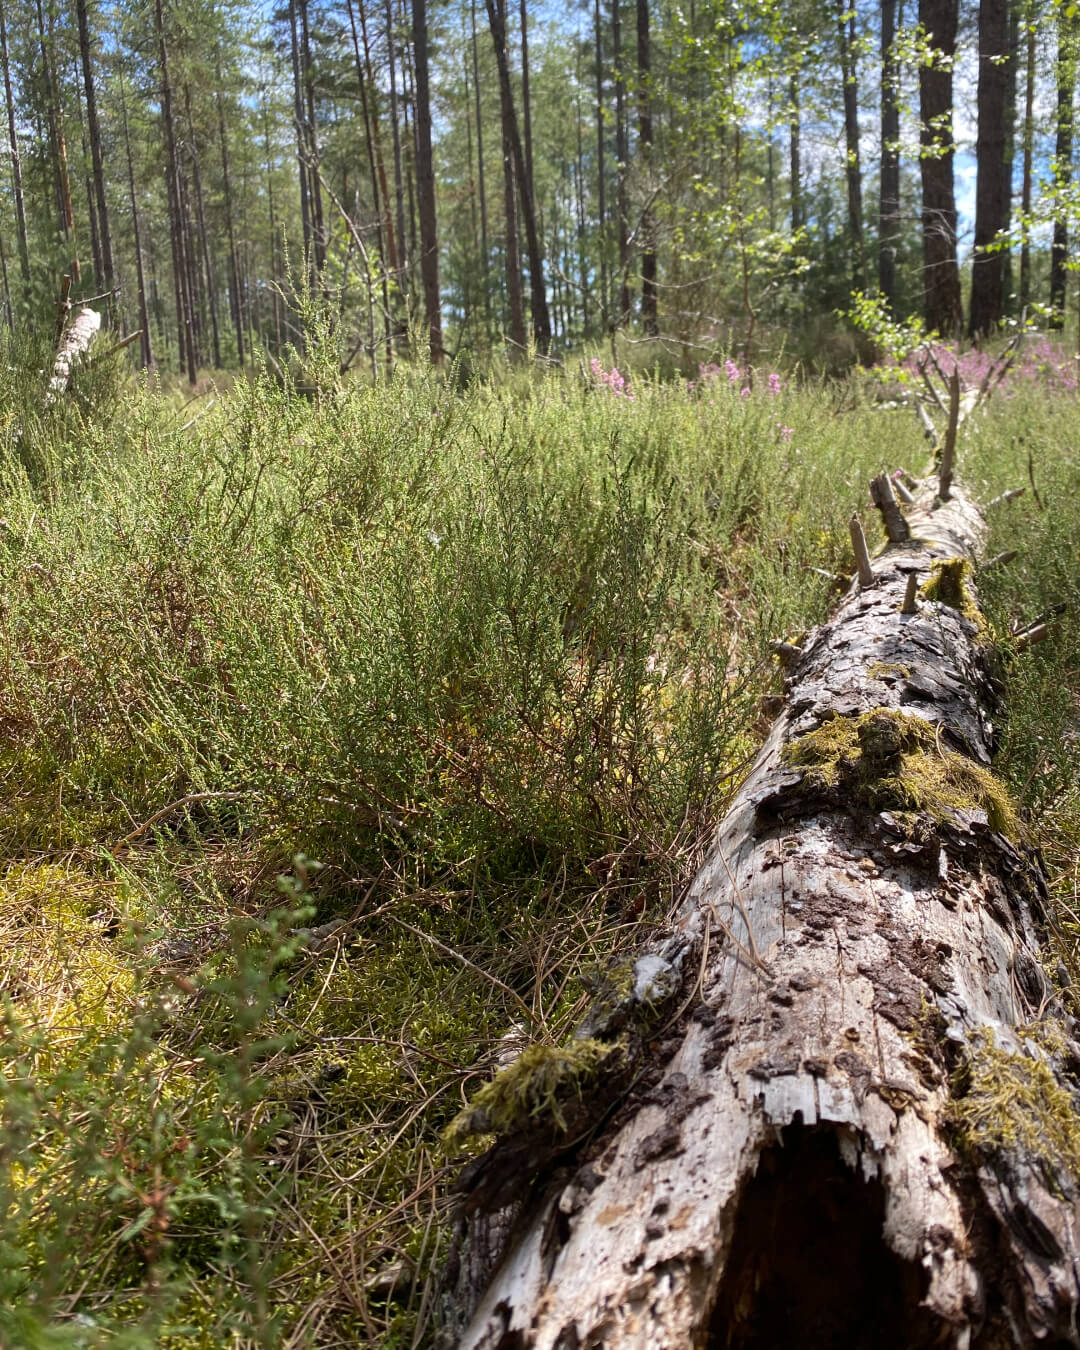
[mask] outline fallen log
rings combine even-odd
[[[51,403],[68,389],[75,363],[86,354],[91,342],[101,328],[102,319],[100,313],[83,305],[73,319],[65,325],[61,334],[46,397],[46,404]]]
[[[971,577],[986,534],[981,512],[956,481],[943,502],[928,479],[905,514],[911,537],[888,545],[787,668],[786,704],[669,928],[639,960],[612,971],[608,988],[567,1047],[533,1047],[495,1077],[451,1127],[452,1139],[494,1132],[496,1143],[461,1174],[462,1212],[445,1282],[443,1343],[473,1350],[526,1347],[738,1347],[742,1350],[950,1347],[961,1350],[1078,1345],[1077,1177],[1080,1172],[1080,1058],[1074,1028],[1041,964],[1046,879],[1027,831],[991,768],[995,690],[993,643]]]

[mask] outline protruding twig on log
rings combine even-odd
[[[916,600],[918,585],[917,573],[909,572],[907,578],[904,598],[899,612],[908,615],[917,613],[917,604]]]
[[[124,336],[107,351],[102,355],[106,357],[113,355],[129,346],[139,339],[142,335],[142,328]]]
[[[925,406],[917,396],[915,402],[915,407],[927,441],[934,442],[937,438],[937,434],[935,426]]]
[[[71,308],[70,298],[70,290],[73,278],[68,274],[64,274],[62,278],[61,291],[57,306],[57,312],[55,330],[55,341],[59,343],[66,328]]]
[[[876,476],[870,483],[870,493],[874,504],[881,513],[889,543],[905,543],[910,537],[910,530],[896,499],[892,481],[889,475],[883,472]]]
[[[936,388],[930,379],[926,368],[925,359],[919,363],[919,372],[932,401],[935,405],[942,413],[947,415],[947,411]]]
[[[949,500],[953,476],[956,440],[960,419],[960,378],[958,370],[955,366],[949,377],[949,417],[942,449],[939,479],[939,495],[943,501]]]
[[[866,588],[874,584],[875,578],[868,551],[865,536],[857,514],[853,513],[849,523],[850,532],[860,586]]]
[[[1029,622],[1014,628],[1013,637],[1018,647],[1022,647],[1041,640],[1046,637],[1049,626],[1063,615],[1067,609],[1066,602],[1058,602]]]
[[[1015,649],[1023,650],[1044,640],[1049,635],[1050,627],[1049,623],[1040,623],[1015,636]]]
[[[996,555],[988,560],[980,566],[979,571],[983,573],[1002,567],[1006,566],[1015,560],[1019,556],[1017,550],[1006,550]]]
[[[1013,500],[1023,495],[1026,491],[1026,487],[1020,487],[1006,491],[988,502],[983,509],[988,510]]]
[[[897,474],[892,481],[894,490],[896,495],[901,502],[907,505],[913,504],[915,500],[914,494],[909,489],[905,483],[901,474]]]
[[[783,667],[792,667],[803,657],[803,647],[784,641],[777,640],[772,643],[773,650]]]

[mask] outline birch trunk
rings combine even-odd
[[[993,737],[992,653],[967,575],[985,537],[981,513],[958,487],[942,505],[928,480],[907,512],[911,535],[874,559],[872,585],[854,584],[832,617],[791,654],[785,706],[687,896],[649,952],[612,978],[613,994],[594,1008],[547,1083],[564,1128],[539,1110],[463,1173],[464,1211],[448,1274],[446,1342],[472,1350],[516,1347],[738,1347],[742,1350],[951,1347],[961,1350],[1080,1344],[1077,1328],[1077,1046],[1039,958],[1046,889],[1038,859],[989,769]],[[510,1067],[459,1121],[460,1131],[490,1129]],[[914,614],[901,612],[913,573],[921,587]]]

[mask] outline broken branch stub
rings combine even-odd
[[[780,715],[688,891],[647,953],[613,983],[618,995],[595,1008],[554,1067],[583,1066],[554,1084],[554,1115],[532,1110],[462,1177],[466,1197],[445,1291],[444,1343],[464,1349],[602,1347],[608,1350],[870,1346],[891,1350],[1001,1350],[1077,1344],[1080,1133],[1074,1113],[1080,1050],[1039,960],[1045,879],[1009,796],[990,771],[994,690],[987,630],[970,577],[984,537],[983,517],[961,487],[935,508],[929,482],[909,515],[913,538],[878,557],[873,590],[853,585],[829,621],[807,636]],[[917,614],[899,613],[912,574],[923,578]],[[513,1088],[529,1103],[542,1086],[514,1080]]]
[[[883,472],[870,481],[870,489],[871,499],[881,514],[887,537],[890,543],[903,543],[909,539],[910,531],[896,497],[892,480],[889,474]]]

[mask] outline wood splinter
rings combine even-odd
[[[900,608],[900,613],[906,615],[917,613],[917,602],[918,578],[916,572],[908,573],[904,598]]]
[[[983,509],[988,510],[1011,501],[1023,495],[1027,491],[1026,487],[1022,486],[1004,492],[987,503]]]
[[[803,656],[803,647],[785,641],[777,640],[772,643],[772,648],[781,665],[787,668],[794,666]]]
[[[996,555],[985,562],[978,570],[983,573],[1008,565],[1016,559],[1019,555],[1017,550],[1006,550]]]
[[[893,488],[898,499],[905,505],[909,505],[915,503],[915,496],[909,489],[903,480],[902,471],[899,471],[897,476],[892,479]]]
[[[852,514],[849,524],[850,532],[860,586],[864,588],[872,586],[876,580],[871,563],[864,533],[857,514]]]
[[[897,501],[892,480],[888,473],[883,472],[870,481],[870,493],[873,503],[881,513],[889,543],[904,543],[910,539],[910,529]]]

